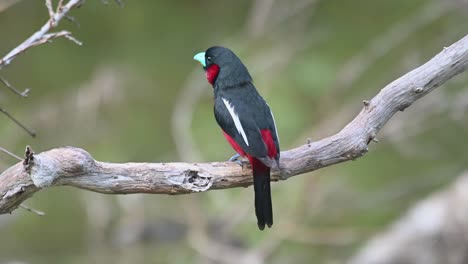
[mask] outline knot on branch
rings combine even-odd
[[[17,186],[12,189],[7,191],[1,198],[4,199],[9,199],[15,196],[15,195],[19,195],[25,192],[25,191],[28,186],[24,184],[18,184]]]
[[[34,153],[30,147],[31,146],[26,146],[25,154],[25,158],[23,161],[23,165],[27,173],[30,173],[31,168],[33,164],[34,158]]]
[[[368,144],[370,141],[366,143],[366,141],[360,140],[353,146],[353,147],[346,152],[345,152],[343,157],[347,160],[355,160],[363,156],[369,151]]]
[[[40,188],[48,187],[59,181],[62,178],[72,177],[82,175],[95,165],[95,161],[89,153],[81,149],[72,147],[65,147],[63,148],[59,148],[48,151],[35,156],[34,163],[30,166],[29,173],[35,185]]]
[[[191,192],[200,192],[208,190],[213,184],[213,177],[209,175],[205,175],[198,169],[189,169],[180,174],[179,173],[175,174],[167,175],[167,180],[176,186],[174,187],[180,187]]]

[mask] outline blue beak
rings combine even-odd
[[[195,60],[201,63],[203,67],[206,67],[205,58],[205,52],[201,52],[197,54],[192,58]]]

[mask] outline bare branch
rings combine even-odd
[[[7,80],[2,77],[0,77],[0,82],[2,82],[5,86],[18,95],[22,97],[27,97],[29,94],[30,90],[31,89],[27,88],[22,92],[21,92],[10,84]]]
[[[36,32],[17,47],[11,51],[4,57],[0,61],[0,69],[1,69],[10,63],[18,55],[30,48],[47,42],[51,42],[52,39],[59,37],[64,37],[79,45],[83,44],[72,36],[70,32],[66,31],[61,31],[53,33],[48,33],[50,29],[57,26],[60,20],[67,16],[67,13],[74,7],[78,6],[82,0],[70,0],[64,7],[63,0],[59,1],[56,12],[54,12],[53,7],[52,0],[45,0],[45,4],[47,8],[50,17],[48,21],[40,30]],[[5,110],[0,107],[0,111],[29,134],[30,136],[35,137],[36,134],[16,119]],[[27,97],[31,89],[26,89],[22,92],[21,92],[11,85],[8,81],[1,77],[0,76],[0,81],[8,88],[15,93],[22,97]]]
[[[71,33],[64,34],[65,30],[58,33],[48,33],[52,28],[56,27],[61,20],[66,16],[71,9],[79,5],[83,0],[71,0],[66,4],[61,6],[60,10],[54,13],[53,10],[52,4],[50,0],[46,0],[46,5],[48,9],[50,17],[48,21],[42,26],[40,30],[36,32],[27,39],[22,43],[11,51],[0,60],[0,69],[10,64],[13,59],[17,56],[30,48],[35,46],[49,41],[53,38],[61,36],[68,37]]]
[[[26,210],[39,216],[44,216],[45,214],[44,212],[37,210],[33,208],[29,207],[24,204],[21,204],[20,207]]]
[[[37,40],[36,42],[32,43],[30,47],[36,46],[42,44],[49,42],[52,42],[52,38],[53,39],[61,37],[64,37],[70,40],[78,45],[82,45],[82,42],[79,41],[72,37],[71,32],[67,31],[62,31],[44,34],[41,39]]]
[[[51,23],[52,23],[54,27],[56,26],[55,23],[54,18],[55,12],[53,10],[52,0],[45,0],[45,4],[48,10],[49,15]]]
[[[57,13],[60,12],[63,6],[63,4],[64,0],[59,0],[56,10]]]
[[[66,32],[66,34],[64,34],[64,37],[68,39],[76,44],[80,46],[83,44],[82,42],[78,40],[74,37],[73,36],[70,32]]]
[[[4,109],[0,107],[0,112],[2,112],[4,114],[11,120],[28,133],[31,137],[35,137],[36,135],[36,133],[32,130],[28,128],[15,118]]]
[[[30,154],[26,170],[21,162],[9,168],[0,175],[0,213],[8,213],[15,209],[26,199],[41,188],[56,186],[67,185],[102,193],[114,194],[147,193],[183,194],[210,190],[250,186],[252,182],[251,169],[243,168],[232,162],[192,163],[129,163],[119,164],[95,161],[85,150],[69,147],[49,150],[36,155]],[[380,130],[394,114],[407,108],[414,102],[441,85],[454,76],[466,70],[468,66],[468,35],[458,42],[443,50],[428,62],[394,81],[381,90],[354,119],[335,135],[281,153],[280,170],[273,170],[272,181],[284,180],[290,177],[360,157],[368,151],[368,145]]]
[[[15,158],[20,161],[22,161],[24,160],[15,154],[2,147],[0,147],[0,151],[1,151],[9,155],[14,158]]]
[[[66,18],[65,19],[69,21],[75,25],[75,26],[79,28],[80,27],[80,23],[75,19],[75,17],[68,15],[64,17]]]

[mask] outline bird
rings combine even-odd
[[[229,161],[239,161],[240,156],[247,158],[251,165],[253,173],[255,212],[259,229],[264,231],[265,225],[270,228],[273,224],[273,214],[270,183],[270,173],[272,168],[279,168],[280,151],[278,134],[273,113],[269,106],[256,89],[249,71],[239,58],[230,49],[219,46],[214,46],[192,57],[202,65],[208,82],[212,85],[214,94],[214,116],[226,139],[237,153]]]

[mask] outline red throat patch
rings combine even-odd
[[[208,81],[211,85],[214,85],[214,83],[219,72],[220,68],[217,64],[211,64],[206,70],[205,74]]]

